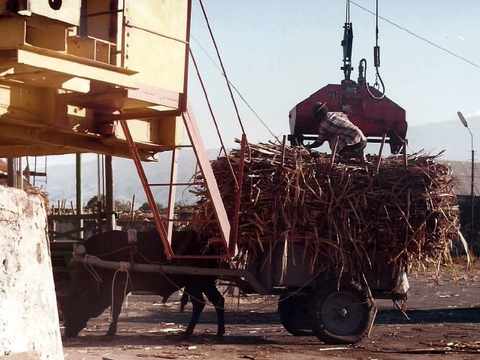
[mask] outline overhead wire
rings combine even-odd
[[[367,91],[372,98],[376,100],[381,100],[385,97],[386,89],[384,82],[382,78],[379,70],[380,64],[380,57],[379,34],[379,2],[380,1],[376,0],[375,17],[375,39],[374,56],[375,78],[374,88],[381,93],[377,95],[372,92],[368,83],[366,82],[365,84]],[[365,74],[367,73],[367,63],[365,59],[360,60],[364,62]]]
[[[233,104],[238,121],[243,135],[247,135],[246,134],[245,128],[241,118],[235,98],[232,89],[228,80],[228,76],[221,56],[220,51],[218,46],[211,26],[209,20],[207,13],[202,0],[198,0],[208,29],[209,34],[213,44],[220,64],[222,69],[223,74],[226,80],[228,90]]]
[[[350,0],[347,0],[346,3],[346,18],[345,22],[347,23],[350,23],[351,22],[350,19]]]
[[[229,157],[225,146],[223,140],[219,127],[217,120],[212,108],[210,100],[202,77],[196,60],[191,48],[189,48],[189,52],[200,84],[202,88],[207,105],[212,119],[218,136],[220,142],[221,148],[226,158],[237,189],[239,188],[239,184]]]
[[[401,25],[383,16],[377,16],[382,20],[397,28],[422,41],[427,43],[432,46],[470,65],[480,70],[480,64],[477,63],[441,45],[440,45],[433,41],[423,36],[418,34],[404,26]],[[358,8],[374,16],[376,16],[375,12],[353,0],[350,0],[351,4],[355,5]]]
[[[258,113],[248,101],[239,89],[236,84],[231,81],[231,80],[226,78],[232,88],[242,101],[245,105],[262,125],[270,134],[272,136],[280,143],[281,143],[279,138],[268,125],[267,123]],[[201,43],[198,39],[191,35],[191,37],[202,52],[203,52],[213,65],[220,73],[224,77],[225,77],[220,67],[217,63]]]

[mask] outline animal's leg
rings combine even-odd
[[[180,300],[180,312],[184,312],[184,309],[188,302],[190,297],[189,296],[186,290],[184,290],[182,296]]]
[[[221,293],[217,289],[214,281],[209,281],[205,285],[204,292],[208,299],[214,306],[216,311],[217,317],[217,336],[223,336],[225,332],[225,321],[224,316],[225,312],[224,308],[225,302],[224,298]]]
[[[202,312],[205,306],[205,300],[202,294],[201,289],[195,285],[190,287],[186,287],[186,291],[190,296],[192,303],[193,307],[192,316],[189,324],[185,332],[185,335],[188,336],[192,334],[196,325],[198,322]]]
[[[116,277],[115,282],[113,286],[113,298],[109,301],[114,301],[111,304],[112,317],[110,325],[108,330],[106,334],[108,336],[112,336],[116,335],[118,319],[121,311],[125,296],[125,294],[129,289],[124,288],[129,284],[126,284],[127,280],[127,273],[118,273]],[[110,291],[110,297],[112,294]]]

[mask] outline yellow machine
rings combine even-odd
[[[191,0],[68,0],[0,0],[0,30],[3,35],[0,39],[0,157],[94,152],[120,156],[129,156],[124,134],[117,121],[121,119],[128,120],[130,130],[140,152],[141,158],[146,159],[156,152],[171,148],[181,141],[178,116],[186,109],[188,62],[188,49]]]
[[[133,158],[147,198],[155,216],[155,224],[166,247],[171,238],[174,205],[175,167],[175,149],[182,146],[182,129],[185,129],[199,164],[210,194],[214,200],[223,240],[228,243],[230,227],[217,185],[193,115],[187,111],[187,95],[191,0],[0,0],[0,32],[4,35],[0,39],[0,157],[13,157],[91,152]],[[171,179],[169,185],[168,210],[167,219],[161,218],[140,160],[149,160],[160,151],[172,151]],[[111,161],[107,186],[107,212],[113,211]],[[77,213],[81,213],[81,204],[77,181]]]

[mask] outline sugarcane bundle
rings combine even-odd
[[[454,179],[448,166],[438,163],[435,156],[421,154],[392,156],[380,159],[376,156],[369,156],[367,164],[334,162],[331,155],[311,152],[303,148],[266,143],[262,144],[249,144],[246,158],[240,210],[238,245],[240,261],[265,256],[280,242],[300,244],[304,247],[304,260],[309,264],[311,271],[330,271],[360,274],[371,272],[379,261],[407,268],[413,265],[440,264],[450,259],[450,244],[458,235],[459,215],[456,197],[453,189]],[[232,150],[228,157],[221,157],[211,163],[228,215],[233,219],[236,189],[229,162],[237,173],[240,162],[240,150]],[[213,209],[205,188],[198,188],[193,191],[200,197],[194,219],[194,225],[198,230],[219,236]]]

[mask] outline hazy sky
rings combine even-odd
[[[204,0],[215,33],[230,77],[257,111],[278,135],[288,134],[288,112],[297,103],[329,83],[339,83],[344,76],[340,70],[342,55],[340,44],[343,33],[345,0]],[[478,89],[480,82],[480,70],[439,50],[380,20],[380,43],[382,51],[381,71],[387,87],[387,96],[405,108],[411,129],[428,123],[449,121],[458,123],[458,128],[449,125],[452,130],[444,132],[448,138],[435,139],[440,149],[453,137],[458,138],[458,147],[468,160],[470,139],[456,118],[456,111],[461,110],[466,114],[480,114]],[[460,0],[456,2],[444,0],[400,1],[380,0],[381,15],[475,62],[480,63],[480,0]],[[201,67],[227,144],[231,147],[234,138],[241,135],[224,82],[218,70],[200,48],[204,47],[211,56],[215,56],[197,0],[193,0],[192,47]],[[351,19],[354,27],[354,42],[353,63],[356,68],[360,59],[365,56],[371,64],[374,42],[374,17],[352,5]],[[190,98],[208,149],[219,147],[194,71],[190,71]],[[239,102],[250,141],[264,141],[272,138],[248,110]],[[74,175],[73,156],[57,158],[50,157],[50,163],[68,162],[72,165],[71,180]],[[375,0],[355,0],[360,4],[373,10]],[[416,137],[417,143],[422,146],[425,131],[421,130]],[[371,68],[367,78],[373,83],[374,76]],[[356,70],[351,77],[355,80],[358,75]],[[476,133],[480,136],[480,127]]]
[[[343,33],[342,27],[345,20],[345,0],[246,0],[240,1],[204,0],[215,33],[230,77],[257,111],[278,135],[288,133],[288,111],[297,103],[328,83],[339,83],[344,76],[340,70],[342,55],[340,44]],[[480,112],[478,89],[480,70],[435,48],[380,20],[380,42],[382,53],[381,72],[387,87],[387,96],[405,108],[410,126],[443,121],[456,121],[456,110],[462,110],[466,115]],[[476,0],[461,0],[456,2],[444,0],[402,1],[380,0],[380,14],[420,35],[480,64],[479,37],[480,2]],[[224,133],[228,143],[240,133],[230,101],[220,74],[199,46],[207,49],[211,56],[215,55],[197,1],[193,0],[192,47],[198,59]],[[365,56],[371,64],[374,42],[374,17],[352,4],[351,17],[354,29],[353,63],[356,68],[360,59]],[[214,135],[195,75],[191,71],[190,98],[209,148],[217,147]],[[247,126],[250,141],[268,140],[269,135],[242,104],[241,112]],[[360,4],[374,10],[375,0],[355,0]],[[371,67],[366,77],[371,83],[375,78]],[[351,78],[357,79],[356,69]]]
[[[207,11],[230,77],[250,103],[277,135],[288,134],[288,112],[297,103],[329,83],[338,83],[344,78],[341,70],[342,50],[340,46],[345,18],[345,0],[241,0],[204,0]],[[480,114],[478,87],[480,83],[480,69],[451,56],[380,20],[380,41],[382,56],[381,72],[387,87],[387,96],[405,108],[410,128],[434,122],[457,121],[456,111],[461,110],[466,114]],[[380,14],[418,34],[471,60],[480,64],[480,26],[480,0],[460,0],[456,2],[444,0],[400,1],[379,0]],[[197,0],[193,0],[192,47],[204,76],[226,143],[231,147],[235,138],[241,135],[224,81],[219,71],[202,49],[215,59],[215,54]],[[358,62],[363,56],[372,64],[375,18],[352,4],[351,14],[354,30],[353,62],[355,70],[351,78],[356,79]],[[207,148],[218,148],[218,143],[195,73],[191,68],[189,95]],[[250,141],[264,141],[272,138],[244,105],[238,101]],[[468,157],[468,134],[461,129],[456,134]],[[73,164],[72,156],[51,157],[51,163],[68,162]],[[354,0],[367,8],[374,9],[375,0]],[[374,82],[374,75],[370,67],[367,77],[370,82]],[[480,144],[480,130],[476,141]]]

